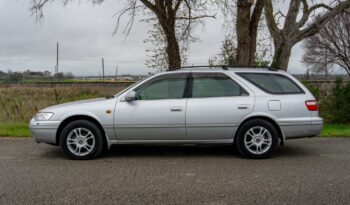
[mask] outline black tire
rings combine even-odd
[[[61,148],[67,157],[71,159],[78,160],[88,160],[93,159],[99,156],[101,153],[103,149],[104,145],[103,135],[101,130],[92,122],[85,120],[77,120],[68,124],[62,131],[60,137],[60,144]],[[94,146],[90,146],[92,147],[90,152],[85,155],[81,156],[74,154],[68,147],[68,143],[67,139],[69,135],[73,130],[78,128],[82,128],[91,132],[94,139]]]
[[[242,157],[254,159],[264,159],[269,157],[273,152],[276,148],[278,144],[278,133],[275,127],[269,122],[265,120],[259,119],[255,119],[246,122],[240,127],[237,133],[235,140],[235,144],[238,151]],[[252,152],[246,147],[244,139],[247,132],[253,128],[254,128],[257,127],[262,127],[266,129],[269,133],[271,137],[271,144],[269,148],[265,145],[266,150],[265,151],[258,154]],[[266,137],[269,134],[265,134]],[[260,141],[261,137],[259,140]],[[255,146],[254,144],[253,147]],[[262,145],[257,145],[260,146]]]

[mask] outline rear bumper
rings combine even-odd
[[[35,140],[35,141],[39,143],[40,142],[57,145],[58,144],[56,140],[56,134],[58,127],[60,123],[59,121],[36,121],[35,119],[31,119],[30,123],[29,124],[29,128],[32,136]]]
[[[311,122],[311,132],[312,136],[315,136],[321,133],[323,128],[323,119],[321,118],[317,119],[319,120],[315,120]]]
[[[308,137],[313,137],[321,133],[323,128],[323,119],[318,117],[315,117],[308,121],[304,121],[288,123],[280,123],[280,126],[283,133],[285,139],[290,139]]]

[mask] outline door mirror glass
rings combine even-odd
[[[135,91],[131,91],[128,93],[127,94],[125,97],[125,101],[132,101],[136,99],[136,95]]]

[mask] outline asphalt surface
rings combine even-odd
[[[42,144],[37,144],[31,139],[22,138],[18,139],[0,138],[0,204],[155,204],[212,204],[216,205],[227,204],[350,204],[350,138],[318,138],[289,140],[284,147],[279,147],[277,151],[269,160],[253,160],[243,159],[229,146],[116,146],[99,158],[91,161],[75,161],[66,159],[59,147]]]

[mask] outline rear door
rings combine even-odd
[[[191,98],[188,98],[186,112],[186,122],[187,136],[189,140],[229,140],[233,139],[233,133],[241,119],[253,110],[254,102],[254,97],[250,94],[229,76],[223,73],[214,73],[192,73],[191,79],[192,83]]]

